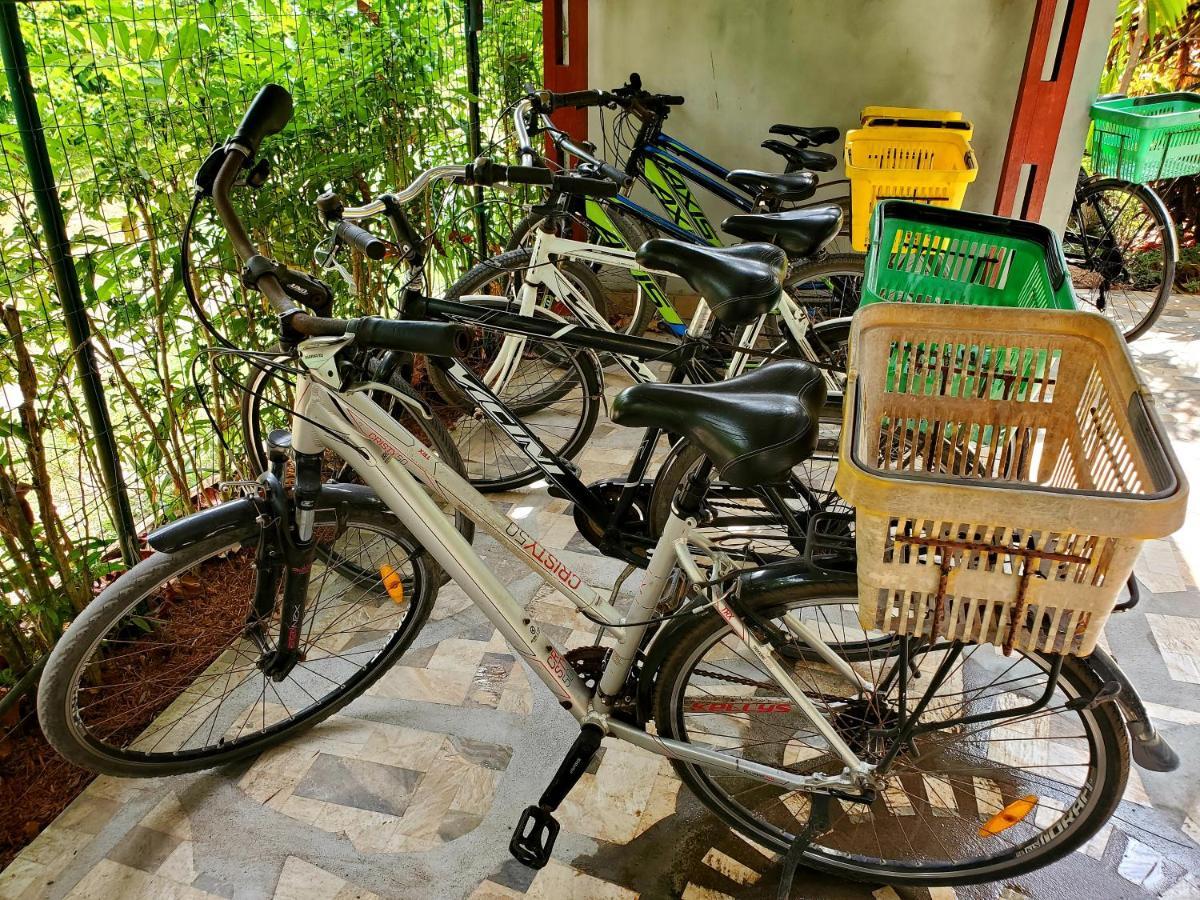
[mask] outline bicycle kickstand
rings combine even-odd
[[[548,863],[554,843],[560,830],[560,826],[553,813],[584,774],[601,745],[603,733],[599,726],[590,723],[584,725],[536,806],[531,805],[523,811],[510,841],[509,849],[512,856],[524,865],[534,869],[541,869]]]
[[[810,813],[808,821],[803,829],[795,838],[791,846],[783,857],[777,893],[777,900],[790,900],[793,882],[804,852],[813,840],[828,830],[830,826],[829,806],[831,798],[826,794],[812,794],[810,802]]]

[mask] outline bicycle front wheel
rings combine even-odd
[[[1114,179],[1102,179],[1080,183],[1072,205],[1062,245],[1079,308],[1098,311],[1114,322],[1129,342],[1138,338],[1153,326],[1171,296],[1178,253],[1174,224],[1162,200],[1147,186]]]
[[[1050,684],[1051,659],[1038,655],[1005,657],[990,645],[964,646],[920,720],[947,723],[947,728],[916,735],[881,775],[878,796],[868,804],[830,799],[828,827],[804,851],[804,863],[845,877],[909,886],[968,884],[1014,877],[1053,862],[1081,845],[1111,817],[1123,793],[1130,760],[1127,733],[1113,704],[1086,705],[1103,687],[1092,671],[1073,658],[1067,659],[1055,682]],[[838,775],[845,765],[779,684],[745,648],[722,619],[711,615],[672,635],[672,649],[660,670],[655,690],[655,722],[660,736],[716,747],[738,757],[794,773]],[[902,702],[898,686],[905,684],[904,708],[911,714],[944,657],[945,647],[914,655],[915,672],[900,665],[897,640],[858,624],[856,583],[849,583],[799,586],[784,604],[758,605],[756,618],[778,644],[788,633],[787,615],[798,618],[844,658],[871,688],[861,695],[829,665],[787,643],[776,647],[776,658],[797,686],[862,761],[881,763]],[[697,797],[731,827],[774,850],[785,852],[808,822],[814,800],[807,793],[675,761],[675,770]],[[995,814],[1031,797],[1033,809],[1006,828],[982,829]],[[951,722],[969,714],[1008,709],[1012,717],[965,726]],[[1050,701],[1037,710],[1024,711],[1048,692]]]
[[[263,365],[254,367],[242,393],[241,420],[244,443],[254,474],[268,469],[266,437],[275,429],[289,429],[291,425],[295,381],[287,372],[276,366]],[[460,476],[468,478],[468,470],[453,437],[438,415],[425,416],[415,411],[426,407],[426,402],[397,370],[388,375],[387,386],[391,391],[373,391],[370,397]],[[353,484],[362,481],[348,464],[327,450],[324,466],[328,478]],[[463,513],[441,502],[447,516],[453,519],[456,528],[470,543],[474,536],[474,523]],[[368,369],[378,368],[380,357],[368,361]],[[405,403],[397,395],[408,397],[412,404]]]
[[[314,562],[301,628],[301,660],[279,681],[264,673],[260,664],[273,649],[278,634],[282,586],[269,613],[255,610],[255,550],[259,526],[251,524],[238,533],[220,535],[173,554],[155,553],[116,580],[85,609],[52,651],[39,687],[38,708],[41,727],[54,748],[69,761],[92,771],[127,777],[151,777],[193,771],[236,761],[281,742],[332,715],[377,681],[410,645],[431,613],[437,586],[426,555],[392,515],[372,509],[351,509],[344,517],[321,516],[314,534],[323,551]],[[384,587],[383,577],[399,576],[402,592]]]

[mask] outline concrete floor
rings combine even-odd
[[[663,760],[612,742],[560,811],[563,828],[551,865],[536,875],[508,857],[507,841],[520,809],[535,800],[575,734],[571,718],[514,661],[492,628],[454,586],[443,588],[433,620],[399,666],[347,710],[292,743],[236,768],[154,781],[97,780],[0,875],[0,898],[367,898],[668,898],[775,897],[778,861],[721,826],[675,779]],[[902,895],[926,897],[1200,897],[1200,800],[1200,519],[1194,494],[1188,524],[1173,540],[1149,543],[1137,569],[1148,592],[1138,610],[1113,618],[1106,639],[1145,697],[1158,724],[1185,761],[1171,776],[1134,771],[1118,816],[1089,845],[1058,865],[1010,883]],[[1178,297],[1155,330],[1134,348],[1193,484],[1200,483],[1200,300]],[[497,500],[592,584],[608,585],[620,569],[576,536],[564,503],[531,488]],[[590,643],[591,627],[480,538],[477,545],[549,634],[570,646]],[[635,436],[602,422],[583,459],[585,481],[621,470]],[[807,898],[895,898],[891,887],[851,884],[801,872],[792,895]]]

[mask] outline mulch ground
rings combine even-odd
[[[154,617],[166,623],[137,648],[145,652],[123,652],[121,662],[104,665],[104,679],[121,684],[140,682],[145,689],[124,693],[120,701],[96,707],[96,714],[111,723],[114,735],[135,737],[192,682],[186,675],[202,672],[229,643],[232,631],[240,631],[253,582],[253,551],[244,550],[230,557],[209,561],[192,576],[179,579],[155,606]],[[0,724],[0,870],[4,867],[72,802],[96,776],[63,760],[46,741],[37,723],[33,695],[27,695],[19,705],[21,719],[13,726]],[[163,640],[170,642],[170,650],[162,648]]]

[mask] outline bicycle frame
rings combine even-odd
[[[703,544],[701,536],[690,534],[694,523],[672,515],[656,545],[639,594],[629,610],[622,613],[522,527],[502,515],[474,487],[437,458],[369,396],[381,385],[365,384],[341,389],[337,355],[350,338],[309,338],[298,346],[302,375],[298,376],[292,442],[297,454],[319,454],[328,449],[343,458],[478,607],[578,722],[596,724],[606,733],[657,754],[701,766],[741,774],[789,789],[811,792],[856,792],[865,787],[873,767],[859,759],[764,645],[759,642],[722,597],[711,604],[757,660],[776,677],[787,694],[847,766],[841,775],[802,775],[766,766],[709,747],[657,737],[614,717],[612,700],[621,695],[649,626],[645,624],[622,627],[624,621],[642,622],[652,617],[676,564],[703,584],[704,576],[690,559],[689,542]],[[544,633],[447,518],[422,486],[468,516],[546,583],[592,617],[615,629],[618,641],[594,695],[589,692],[555,643]],[[837,669],[859,691],[863,685],[857,674],[810,630],[797,634],[824,658],[838,660]]]
[[[542,286],[557,300],[561,301],[577,319],[592,328],[615,334],[614,329],[591,305],[586,298],[553,263],[556,258],[563,257],[586,263],[629,269],[636,279],[639,273],[658,288],[652,277],[637,266],[635,253],[630,250],[581,242],[539,231],[535,236],[519,299],[519,315],[530,316],[537,303],[537,289]],[[806,314],[785,291],[781,295],[776,311],[787,333],[810,361],[817,361],[817,356],[807,339],[809,321]],[[525,342],[520,337],[505,340],[483,379],[489,385],[502,384],[520,357]],[[763,316],[743,328],[735,342],[740,349],[732,356],[726,377],[732,377],[743,372],[767,317]],[[659,380],[638,357],[618,352],[612,354],[617,363],[637,383]],[[682,333],[697,338],[706,332],[711,317],[707,305],[701,297],[695,316]],[[829,371],[823,370],[828,390],[840,393],[841,387]],[[679,317],[664,295],[672,314]],[[560,335],[575,326],[567,325]]]

